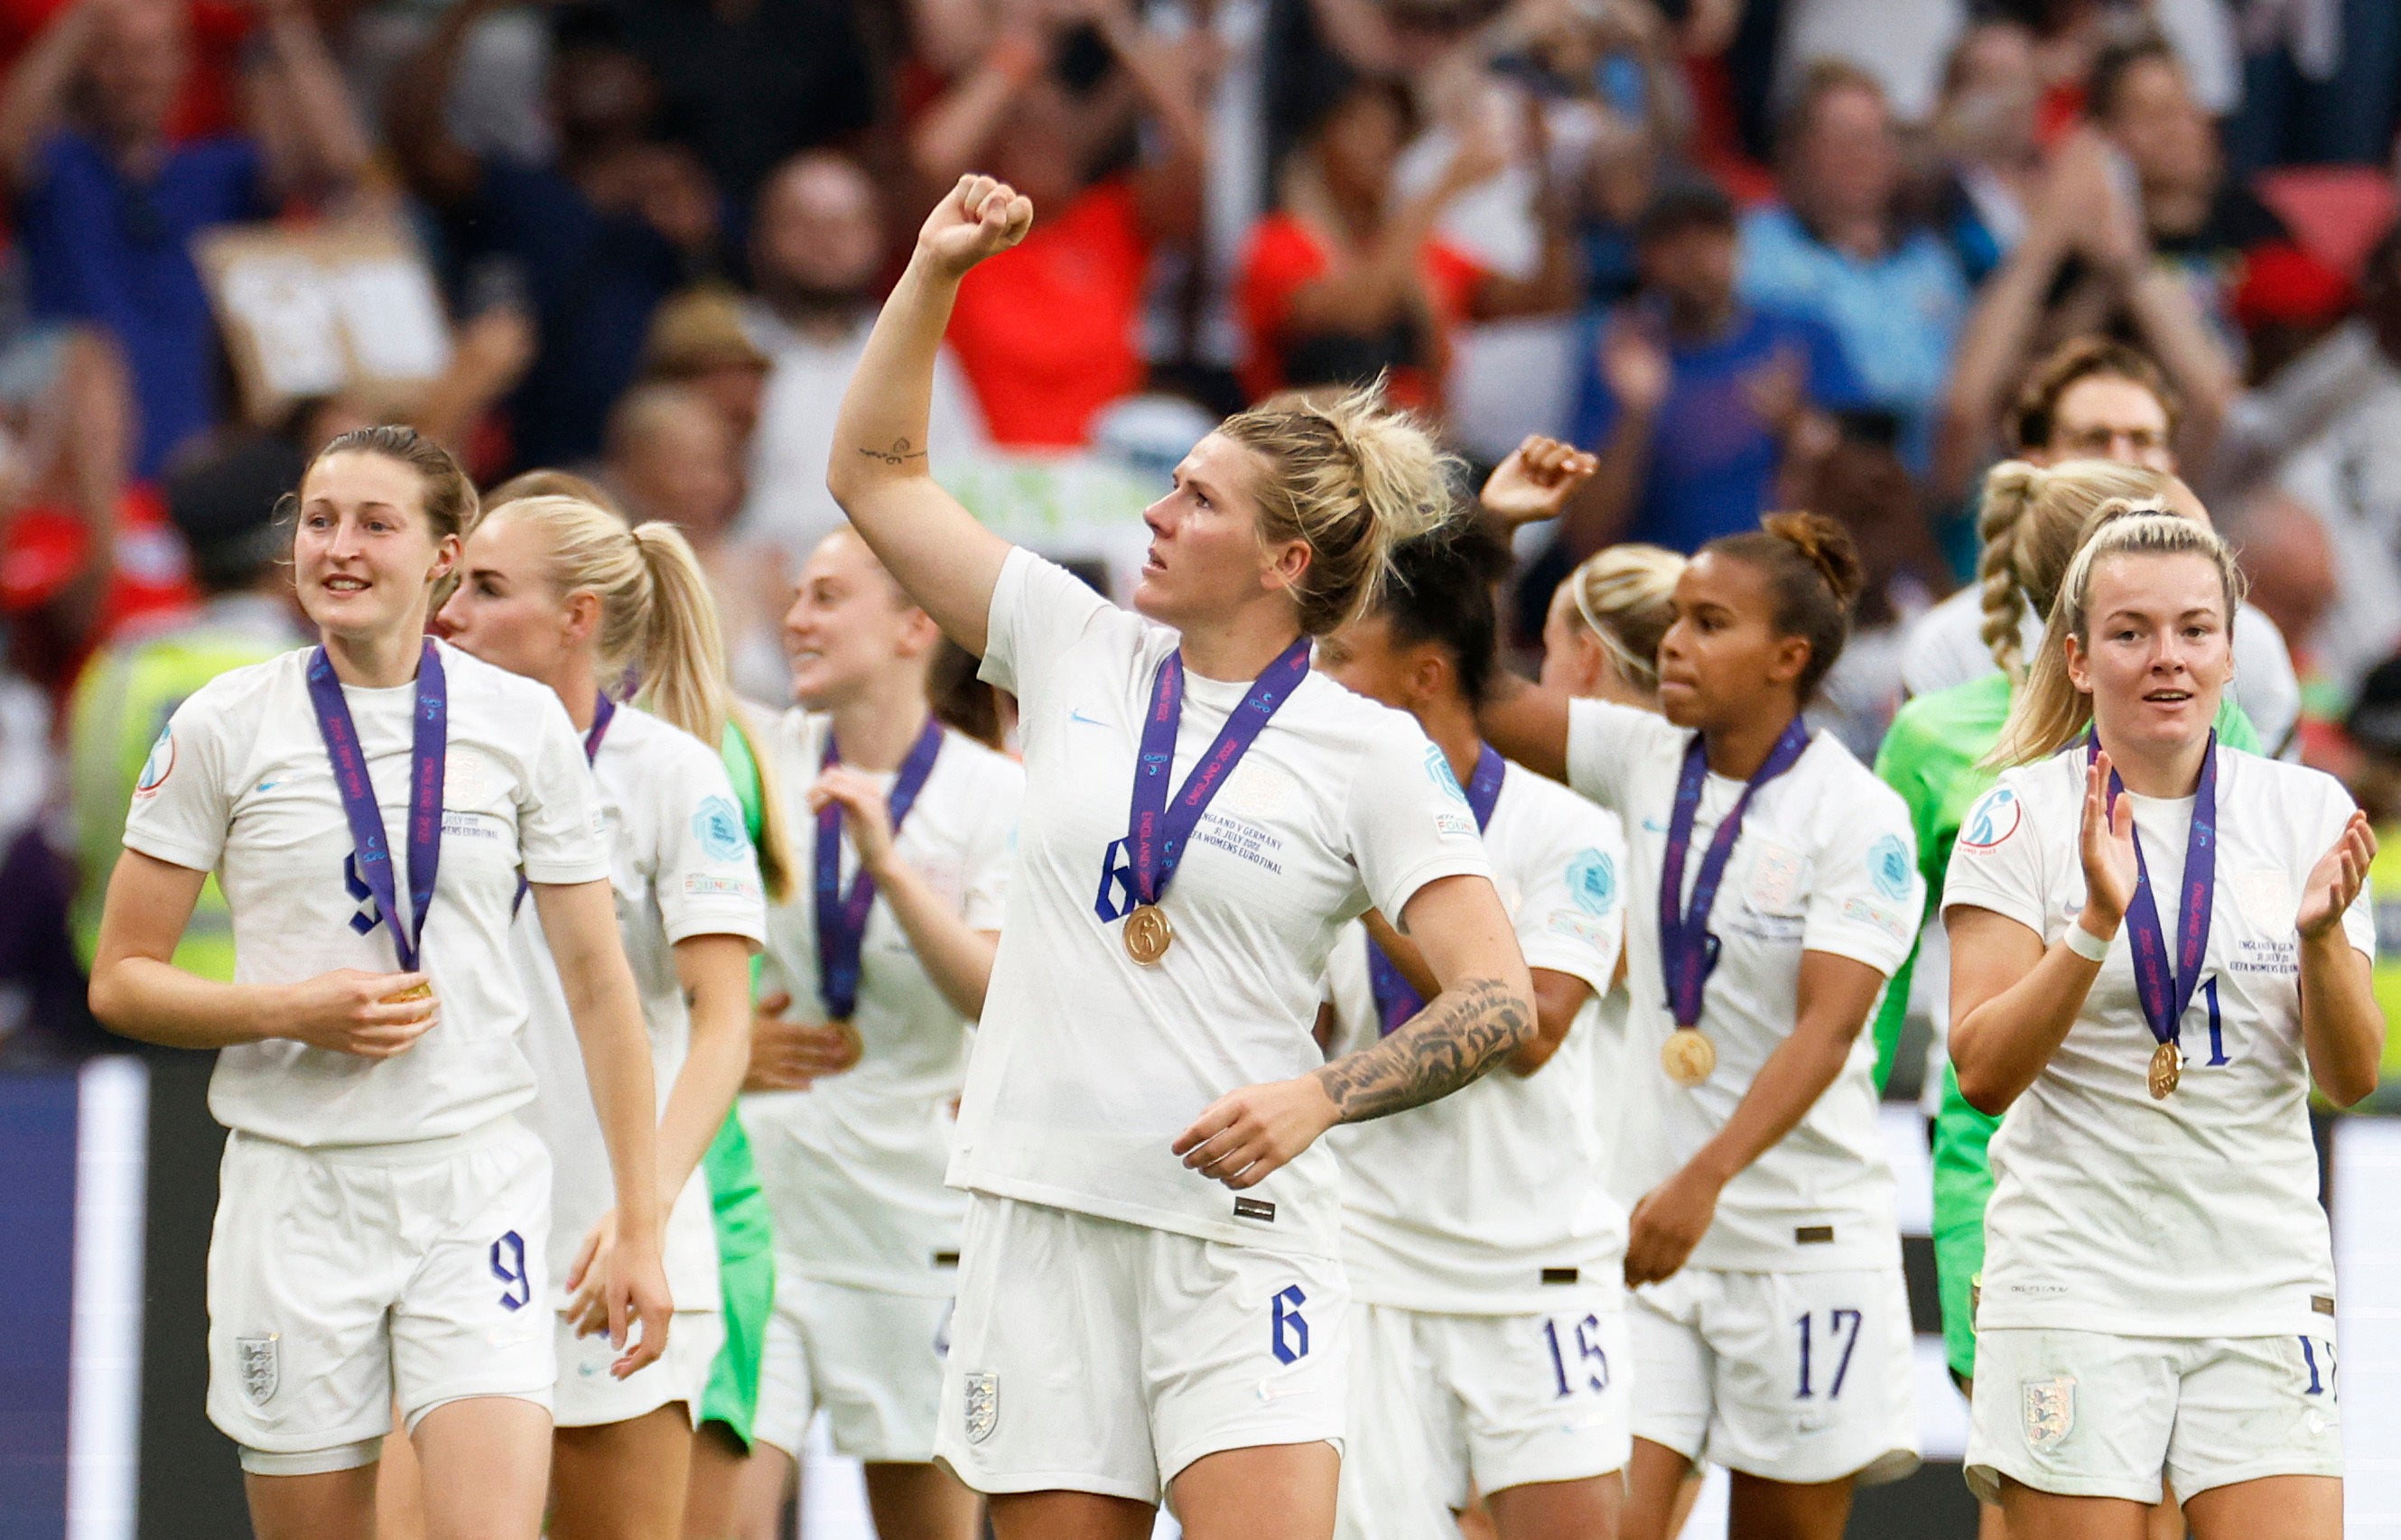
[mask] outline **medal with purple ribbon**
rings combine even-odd
[[[2182,879],[2176,939],[2173,961],[2151,885],[2138,829],[2131,834],[2137,865],[2135,886],[2125,916],[2139,1002],[2156,1045],[2147,1079],[2149,1095],[2162,1101],[2177,1088],[2181,1079],[2180,1024],[2202,980],[2214,907],[2216,735],[2213,729],[2195,791]],[[2110,813],[2124,787],[2113,767],[2107,789]],[[2101,752],[2096,735],[2087,735],[2087,764],[2092,764]]]
[[[1424,1009],[1425,1002],[1386,953],[1371,937],[1367,942],[1370,983],[1376,1009],[1379,1038],[1389,1034]],[[1487,828],[1504,778],[1506,763],[1491,745],[1483,744],[1475,769],[1463,790],[1480,833]]]
[[[435,643],[424,641],[416,684],[406,834],[411,911],[405,923],[401,917],[387,832],[360,741],[338,678],[322,646],[314,651],[307,674],[307,687],[353,841],[353,865],[391,936],[402,972],[419,972],[421,938],[435,890],[441,838],[446,751],[446,680]],[[421,986],[391,998],[418,998],[432,991]]]
[[[843,815],[840,804],[830,799],[817,814],[814,857],[814,920],[817,946],[820,997],[830,1022],[847,1022],[855,1014],[860,980],[864,933],[876,893],[875,884],[861,865],[845,893],[840,881]],[[929,718],[901,766],[888,797],[889,819],[895,838],[930,773],[942,743],[942,728]],[[830,734],[823,767],[830,769],[842,763],[838,750]]]
[[[1807,748],[1810,735],[1798,715],[1790,722],[1715,832],[1696,874],[1689,906],[1681,906],[1682,879],[1708,772],[1706,744],[1697,732],[1689,743],[1681,770],[1667,833],[1658,906],[1660,946],[1667,1002],[1676,1024],[1661,1052],[1663,1069],[1676,1083],[1689,1087],[1705,1082],[1714,1070],[1717,1056],[1713,1043],[1698,1028],[1706,984],[1718,961],[1721,941],[1708,928],[1709,917],[1749,803],[1760,788],[1790,769]]]
[[[1127,916],[1121,940],[1131,959],[1146,967],[1160,962],[1172,945],[1174,934],[1159,904],[1178,865],[1187,838],[1236,765],[1310,670],[1310,641],[1299,636],[1258,675],[1171,800],[1168,794],[1184,691],[1184,668],[1179,648],[1163,659],[1156,673],[1132,787],[1129,832],[1125,839],[1134,906]]]

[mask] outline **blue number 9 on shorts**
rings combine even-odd
[[[508,1286],[499,1298],[501,1305],[510,1311],[519,1310],[530,1302],[532,1288],[525,1266],[525,1245],[520,1235],[513,1230],[506,1233],[493,1243],[490,1249],[490,1264],[493,1274]]]
[[[1307,1356],[1310,1349],[1309,1329],[1299,1308],[1306,1303],[1306,1296],[1298,1285],[1286,1288],[1272,1299],[1272,1352],[1279,1362],[1289,1365]]]

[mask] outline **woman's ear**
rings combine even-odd
[[[1296,539],[1287,541],[1264,552],[1263,583],[1271,591],[1295,592],[1304,579],[1314,553],[1307,541]]]
[[[602,622],[604,606],[598,595],[589,589],[579,589],[563,596],[561,620],[563,638],[570,647],[583,647],[595,637]]]
[[[462,555],[463,542],[460,535],[453,533],[444,535],[437,543],[435,557],[429,570],[427,580],[430,586],[439,584],[457,571]]]
[[[1787,685],[1796,682],[1808,666],[1814,651],[1813,646],[1804,636],[1787,636],[1778,639],[1768,670],[1768,678],[1773,684]]]
[[[2070,683],[2080,693],[2090,695],[2092,691],[2089,658],[2084,649],[2081,639],[2071,632],[2065,636],[2065,670]]]

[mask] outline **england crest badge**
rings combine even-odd
[[[264,1337],[236,1338],[237,1359],[243,1389],[254,1404],[263,1406],[274,1397],[280,1385],[280,1334],[271,1333]]]
[[[998,1396],[997,1374],[988,1372],[977,1372],[965,1375],[964,1420],[966,1436],[970,1444],[980,1444],[989,1438],[995,1428],[998,1415]]]
[[[2068,1438],[2075,1425],[2075,1377],[2062,1375],[2047,1381],[2029,1381],[2022,1383],[2023,1408],[2025,1441],[2029,1450],[2041,1454],[2056,1449]]]

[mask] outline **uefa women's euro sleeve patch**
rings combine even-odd
[[[750,855],[750,845],[739,809],[725,796],[712,795],[704,799],[692,816],[693,834],[705,856],[722,865],[740,862]]]
[[[1989,851],[2002,845],[2018,832],[2024,820],[2023,801],[2015,788],[2002,784],[1989,790],[1972,805],[1961,822],[1956,845],[1969,851]]]

